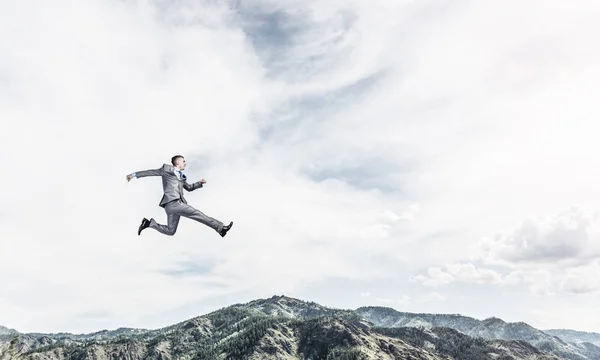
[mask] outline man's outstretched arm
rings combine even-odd
[[[129,181],[135,177],[139,178],[143,177],[152,176],[161,176],[162,174],[162,168],[157,168],[159,169],[154,169],[139,171],[129,174],[126,177],[128,182]]]
[[[183,183],[184,190],[191,191],[198,189],[198,188],[202,188],[204,183],[206,183],[207,182],[203,179],[199,181],[191,184],[189,184],[186,182]]]

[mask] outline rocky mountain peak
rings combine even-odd
[[[311,301],[306,301],[282,295],[280,296],[273,296],[269,298],[254,300],[242,305],[243,307],[259,311],[268,315],[283,316],[293,318],[309,318],[326,315],[332,315],[338,311],[337,309],[332,309],[321,305]]]
[[[484,325],[485,324],[490,325],[496,324],[497,325],[503,325],[507,323],[503,320],[499,318],[495,317],[490,317],[483,320]]]
[[[0,335],[9,335],[18,333],[18,331],[0,325]]]

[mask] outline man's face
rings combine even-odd
[[[186,163],[185,158],[178,158],[176,161],[176,167],[181,170],[184,170],[186,165]]]

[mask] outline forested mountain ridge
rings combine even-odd
[[[337,309],[285,296],[274,296],[241,304],[236,304],[159,329],[141,329],[121,328],[85,334],[58,333],[54,334],[20,333],[10,329],[0,328],[0,360],[17,359],[76,360],[95,359],[183,359],[321,359],[325,360],[340,359],[465,359],[503,359],[600,359],[592,343],[571,343],[549,334],[541,333],[554,340],[550,342],[525,340],[525,334],[512,328],[512,332],[501,329],[507,325],[502,320],[493,318],[482,321],[458,315],[417,314],[401,313],[393,309],[380,307],[364,307],[357,309]],[[525,324],[516,324],[534,332],[539,331]],[[556,349],[556,342],[562,345]]]

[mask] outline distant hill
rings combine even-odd
[[[424,314],[400,312],[388,307],[371,306],[358,308],[356,312],[377,326],[388,327],[451,328],[471,337],[478,338],[500,340],[515,340],[524,341],[539,349],[567,359],[600,359],[600,348],[592,344],[586,344],[571,342],[563,338],[537,329],[523,322],[508,323],[498,318],[493,317],[483,320],[478,320],[467,316],[444,314]]]
[[[285,296],[274,296],[267,299],[258,299],[244,304],[236,304],[159,329],[141,329],[121,328],[85,334],[58,333],[54,334],[22,333],[0,327],[0,360],[17,359],[73,360],[98,359],[160,359],[164,360],[177,359],[310,359],[314,360],[413,359],[514,360],[600,359],[597,346],[591,343],[566,341],[559,337],[542,332],[523,323],[509,324],[493,317],[482,321],[459,315],[414,314],[402,313],[390,308],[376,307],[364,307],[357,309],[337,309]]]
[[[572,330],[564,329],[547,329],[549,330],[544,330],[544,332],[561,338],[567,341],[575,343],[589,343],[600,347],[600,334],[592,332],[588,332]]]

